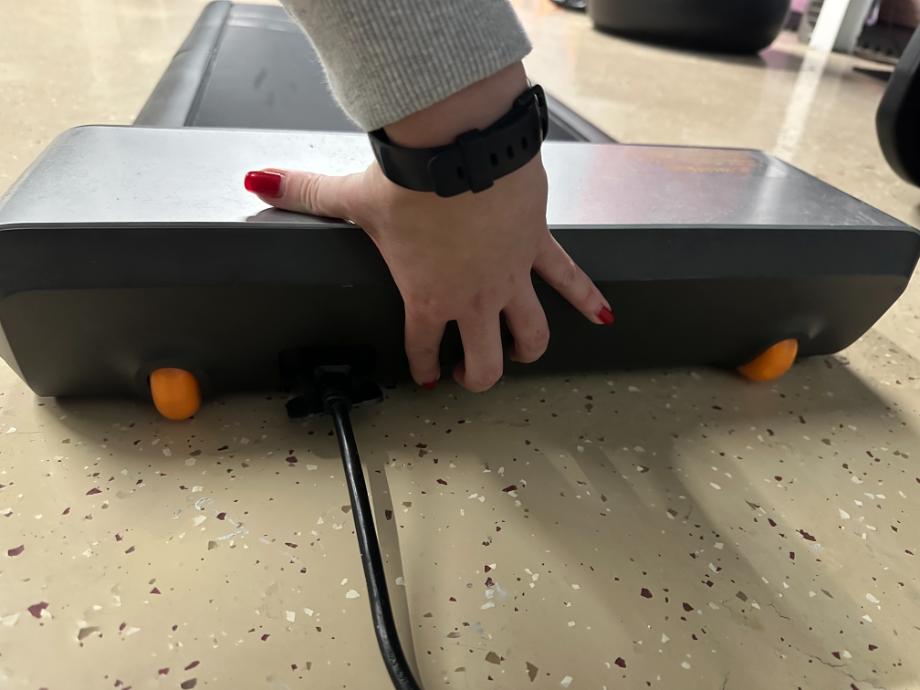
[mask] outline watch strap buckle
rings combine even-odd
[[[429,163],[429,171],[435,186],[435,192],[441,196],[451,196],[458,193],[458,188],[476,193],[491,188],[494,183],[494,177],[491,173],[490,159],[486,137],[480,129],[474,129],[459,135],[452,146],[432,158]]]

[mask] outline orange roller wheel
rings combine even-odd
[[[794,364],[798,351],[798,341],[794,339],[788,339],[776,343],[748,363],[738,367],[739,373],[749,380],[760,382],[772,381],[784,375]]]
[[[176,421],[186,420],[192,416],[199,410],[201,403],[201,396],[199,384],[195,376],[186,370],[175,368],[160,368],[150,373],[149,382],[151,395],[156,408],[163,417]]]

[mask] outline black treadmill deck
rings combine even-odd
[[[352,132],[359,132],[357,126],[347,118],[329,92],[321,63],[303,32],[280,6],[238,4],[217,0],[207,6],[137,118],[135,125],[175,127],[217,127]],[[613,143],[609,136],[548,95],[550,115],[549,140]]]

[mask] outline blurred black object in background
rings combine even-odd
[[[920,186],[920,28],[917,28],[895,68],[879,106],[876,117],[876,127],[880,145],[887,161],[894,171],[907,182]]]
[[[596,28],[630,38],[699,50],[738,53],[755,53],[768,46],[781,31],[790,8],[790,0],[589,0],[587,10]]]

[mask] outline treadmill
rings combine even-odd
[[[308,42],[278,8],[215,2],[208,7],[132,127],[82,127],[61,134],[0,200],[0,354],[38,395],[151,395],[161,414],[178,420],[194,414],[202,394],[288,385],[297,395],[287,403],[290,417],[323,411],[334,417],[377,640],[391,680],[398,690],[420,689],[398,641],[371,507],[348,411],[352,404],[382,398],[378,383],[397,382],[408,375],[402,344],[402,303],[385,265],[361,229],[340,221],[271,210],[241,188],[244,172],[265,164],[343,174],[371,163],[371,149],[330,99]],[[551,136],[542,153],[550,180],[548,222],[553,234],[617,308],[615,327],[597,329],[543,283],[535,283],[554,335],[545,357],[528,367],[508,366],[511,373],[710,363],[741,368],[750,379],[768,379],[783,373],[797,356],[837,352],[861,336],[903,292],[919,256],[920,236],[914,229],[771,156],[752,150],[622,145],[552,100]],[[462,354],[456,330],[447,333],[441,355],[448,366]],[[175,169],[182,169],[182,186],[175,185]]]
[[[218,0],[206,7],[132,127],[87,126],[62,133],[0,200],[0,354],[39,396],[151,396],[151,378],[159,371],[185,372],[184,380],[202,395],[283,386],[278,355],[294,347],[362,348],[373,353],[377,380],[390,384],[406,379],[401,300],[381,258],[363,232],[348,223],[272,210],[241,187],[245,171],[271,165],[334,173],[357,171],[373,160],[368,143],[331,99],[311,44],[280,7],[240,5]],[[745,372],[752,379],[773,379],[800,357],[837,352],[861,337],[904,291],[919,256],[918,231],[776,158],[754,150],[621,145],[569,109],[552,100],[550,133],[543,155],[550,180],[549,229],[616,307],[617,324],[598,330],[538,279],[535,285],[554,333],[547,353],[536,365],[508,365],[508,374],[655,366],[768,364]],[[461,356],[458,333],[448,329],[441,356],[448,366]],[[173,170],[183,169],[183,184],[176,187]]]

